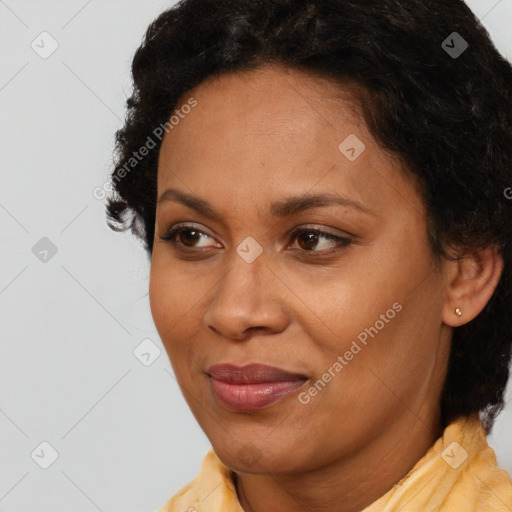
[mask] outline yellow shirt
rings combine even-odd
[[[424,512],[428,511],[457,512],[512,512],[512,484],[507,473],[497,468],[495,454],[488,444],[485,431],[477,415],[461,418],[448,425],[441,436],[405,477],[384,495],[361,512]],[[212,449],[205,456],[199,473],[195,480],[185,486],[164,505],[158,512],[244,512],[238,500],[231,472],[220,460]]]

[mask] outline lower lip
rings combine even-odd
[[[262,409],[282,399],[298,390],[307,380],[280,381],[249,384],[235,384],[229,383],[210,377],[213,392],[221,403],[232,409],[243,411],[248,411]]]

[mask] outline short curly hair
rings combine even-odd
[[[150,25],[132,63],[134,90],[128,101],[124,127],[116,132],[116,147],[107,212],[109,226],[116,231],[130,230],[145,243],[145,248],[152,257],[155,226],[158,158],[162,129],[185,94],[208,78],[225,73],[254,69],[265,63],[276,63],[338,81],[340,88],[353,83],[360,92],[357,98],[369,130],[380,145],[402,159],[419,182],[426,207],[429,243],[436,258],[452,258],[448,249],[458,247],[460,256],[495,244],[504,260],[504,270],[495,292],[481,313],[472,321],[454,329],[447,374],[441,397],[441,420],[444,427],[459,416],[478,412],[488,433],[504,404],[504,391],[508,380],[512,338],[512,68],[496,49],[484,27],[462,0],[260,0],[183,0],[159,15]],[[144,158],[133,158],[151,140],[153,145]]]

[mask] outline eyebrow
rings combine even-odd
[[[342,196],[336,193],[329,193],[307,193],[300,195],[294,196],[272,203],[270,209],[270,215],[279,218],[284,218],[314,208],[336,205],[353,208],[370,215],[376,215],[375,211],[368,208],[359,202]],[[208,201],[175,189],[167,189],[157,200],[158,204],[168,201],[176,201],[197,212],[205,216],[215,219],[220,219],[221,215]]]

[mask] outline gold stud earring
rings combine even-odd
[[[460,308],[458,306],[455,310],[455,312],[459,317],[462,316],[462,312]]]

